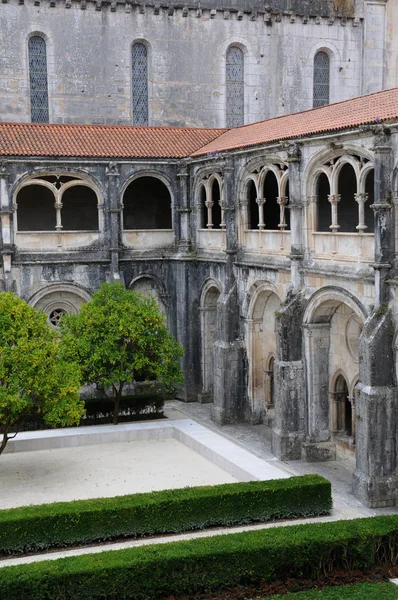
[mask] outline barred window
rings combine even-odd
[[[49,122],[48,93],[47,61],[46,50],[46,41],[40,36],[31,36],[28,42],[29,73],[30,85],[31,122]]]
[[[135,43],[132,47],[132,87],[133,109],[133,125],[148,125],[148,59],[146,46],[142,43]]]
[[[232,46],[228,48],[226,58],[226,126],[229,128],[239,126],[244,124],[244,55],[242,50],[236,46]]]
[[[330,72],[330,60],[328,55],[325,51],[320,51],[315,55],[314,62],[314,75],[313,98],[313,106],[317,107],[329,104]]]

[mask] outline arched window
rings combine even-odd
[[[355,194],[357,191],[357,181],[354,169],[350,163],[344,164],[339,173],[338,182],[338,192],[340,195],[340,200],[338,206],[338,222],[340,226],[339,231],[342,232],[357,232],[358,218],[358,205],[355,199]]]
[[[46,48],[46,43],[43,37],[39,36],[31,36],[28,42],[29,73],[30,87],[31,122],[49,122],[48,93],[47,63]]]
[[[374,233],[374,213],[371,207],[374,202],[374,168],[368,174],[366,178],[365,187],[365,192],[367,195],[365,204],[364,208],[365,224],[367,226],[366,233]]]
[[[227,51],[226,58],[226,126],[230,128],[242,125],[244,124],[244,55],[242,50],[236,46],[230,46]]]
[[[250,179],[247,185],[248,212],[248,230],[254,230],[258,229],[259,217],[259,209],[258,205],[256,201],[257,197],[257,193],[256,188],[254,181]]]
[[[98,208],[98,201],[96,193],[89,187],[82,185],[75,185],[66,189],[62,195],[61,223],[64,230],[69,231],[88,231],[93,230],[95,231],[99,229]]]
[[[272,230],[277,230],[280,222],[280,208],[277,202],[278,194],[278,182],[273,171],[268,171],[264,181],[264,187],[263,198],[265,198],[264,213],[265,229]]]
[[[142,43],[133,43],[132,50],[132,88],[133,110],[133,125],[139,125],[144,126],[148,125],[148,58],[147,47]]]
[[[142,176],[132,181],[128,186],[123,197],[123,216],[124,230],[172,229],[171,200],[170,192],[165,184],[159,178],[148,176]]]
[[[330,60],[328,55],[325,51],[320,51],[315,55],[314,62],[314,73],[313,96],[313,107],[317,107],[329,104],[330,99]]]
[[[328,178],[325,173],[321,173],[318,177],[316,188],[317,194],[317,225],[316,229],[320,232],[330,232],[331,216],[331,206],[328,197],[330,194],[330,186]]]
[[[39,184],[32,184],[24,187],[19,191],[16,199],[17,209],[17,213],[18,231],[22,232],[27,231],[51,231],[55,230],[56,224],[55,197],[53,192],[49,188]]]
[[[212,221],[214,229],[220,229],[221,227],[222,218],[220,201],[221,199],[221,192],[219,183],[217,179],[214,179],[212,185],[212,189],[211,191],[213,204],[212,209]]]

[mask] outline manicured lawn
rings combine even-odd
[[[272,600],[398,600],[398,586],[388,582],[376,582],[374,583],[364,583],[331,587],[318,590],[312,590],[284,595],[273,596]]]

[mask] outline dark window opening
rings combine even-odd
[[[165,184],[155,177],[144,176],[133,181],[127,188],[124,194],[123,201],[124,207],[123,211],[124,227],[125,230],[155,229],[172,229],[171,200],[170,194]]]
[[[352,166],[347,163],[340,170],[338,182],[338,192],[340,195],[340,200],[337,207],[339,229],[338,232],[357,232],[358,218],[358,204],[355,199],[355,194],[357,191],[357,182],[355,172]]]
[[[244,55],[242,50],[236,46],[232,46],[228,48],[226,56],[226,125],[228,128],[240,126],[244,124]]]
[[[132,47],[132,84],[133,106],[133,125],[148,126],[148,59],[146,46],[142,43],[135,43]]]
[[[313,96],[313,106],[317,107],[329,104],[330,86],[329,82],[330,76],[330,62],[329,57],[326,52],[320,51],[315,55],[314,62],[314,73]]]
[[[365,186],[365,193],[369,194],[365,205],[365,224],[367,228],[364,233],[374,233],[374,212],[371,206],[374,202],[374,170],[371,170],[368,174],[366,179]]]
[[[68,231],[92,230],[96,231],[99,229],[98,214],[98,200],[96,194],[92,189],[82,185],[77,185],[69,188],[63,193],[61,201],[62,202],[61,221],[63,230]]]
[[[259,211],[257,201],[256,203],[257,193],[255,183],[251,180],[250,180],[247,187],[248,211],[248,229],[254,230],[258,228],[259,218]]]
[[[49,175],[39,175],[34,177],[36,178],[34,179],[39,179],[55,184],[59,183],[60,184],[66,183],[77,179],[76,177],[63,176]]]
[[[212,212],[212,220],[214,229],[220,229],[221,223],[221,217],[220,194],[220,189],[218,181],[214,180],[212,184],[212,199],[213,203]]]
[[[33,184],[21,189],[17,196],[17,213],[18,231],[46,231],[55,230],[56,221],[55,198],[51,190],[41,185]]]
[[[275,385],[274,383],[275,375],[274,371],[275,367],[275,361],[274,357],[272,357],[269,362],[269,404],[273,405],[274,403],[274,389]]]
[[[31,122],[49,122],[48,93],[47,68],[46,41],[40,36],[32,36],[28,42],[28,49],[30,92],[31,116]]]
[[[352,435],[352,405],[349,398],[348,387],[345,378],[340,374],[336,381],[335,388],[335,398],[337,402],[337,429],[345,433],[350,436]]]
[[[352,406],[350,401],[346,396],[344,405],[345,415],[345,431],[350,437],[352,434]]]
[[[322,232],[330,232],[331,218],[331,207],[330,203],[328,199],[328,195],[330,195],[330,188],[329,181],[325,173],[321,173],[318,178],[317,183],[317,231]]]
[[[270,230],[279,230],[280,216],[280,208],[277,202],[278,192],[278,183],[275,175],[272,171],[268,171],[264,183],[264,193],[263,197],[265,198],[264,213],[265,229]]]
[[[285,195],[287,198],[287,203],[285,209],[285,221],[287,226],[286,229],[289,230],[290,230],[290,218],[289,199],[289,181],[287,181],[285,191]]]
[[[203,228],[202,229],[206,228],[207,222],[207,217],[206,196],[206,191],[204,186],[201,186],[200,193],[200,228]]]

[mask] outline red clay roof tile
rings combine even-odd
[[[197,157],[212,153],[225,151],[333,131],[337,131],[375,122],[398,120],[398,87],[322,107],[271,119],[228,130],[170,127],[146,127],[124,126],[14,123],[0,122],[0,156],[42,156],[112,158],[182,158],[190,156]]]
[[[225,131],[225,129],[210,129],[167,127],[148,127],[96,125],[47,124],[31,123],[13,123],[1,122],[0,127],[0,156],[61,156],[108,158],[182,158],[188,156],[197,149],[208,143]]]
[[[200,156],[204,154],[248,147],[266,143],[307,136],[314,134],[340,130],[354,127],[365,124],[398,119],[398,88],[384,91],[321,107],[301,112],[278,117],[264,121],[235,128],[227,131],[203,147],[194,152],[191,156]]]

